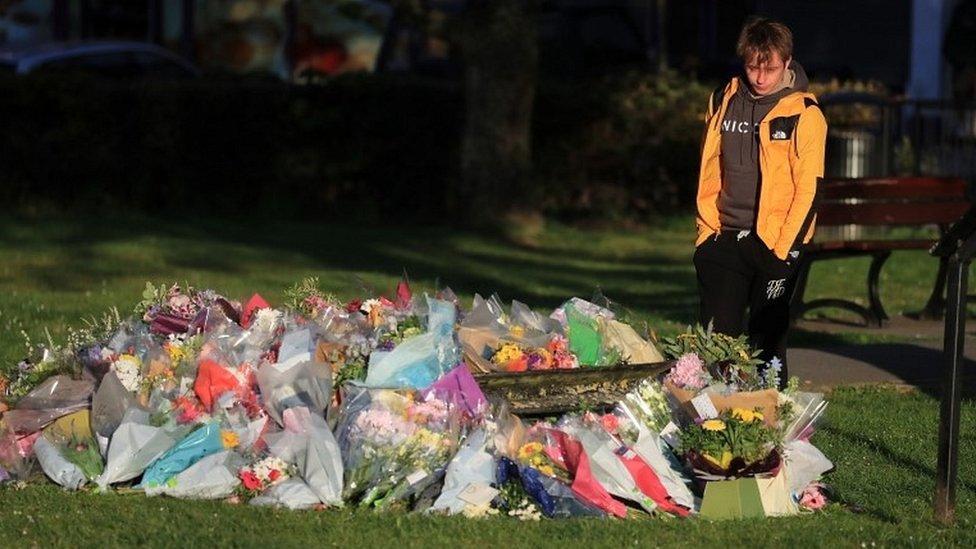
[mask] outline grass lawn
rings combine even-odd
[[[185,221],[108,217],[95,221],[0,220],[0,360],[9,365],[23,355],[22,329],[36,341],[45,337],[45,327],[56,341],[83,318],[116,306],[125,311],[136,303],[147,279],[157,283],[181,281],[243,299],[255,290],[277,304],[282,289],[304,276],[319,276],[325,288],[345,298],[355,296],[363,285],[388,292],[404,269],[420,290],[447,284],[463,297],[496,292],[506,301],[515,298],[539,308],[553,307],[570,295],[590,296],[597,287],[662,333],[672,332],[695,320],[697,301],[691,255],[692,223],[689,217],[669,218],[641,231],[575,229],[562,226],[547,227],[527,246],[441,228],[375,228],[346,225],[271,223],[230,224],[209,220]],[[195,546],[209,544],[308,546],[314,543],[345,546],[454,544],[539,546],[548,543],[609,546],[699,543],[743,546],[779,544],[850,546],[976,544],[976,406],[967,399],[962,428],[958,527],[946,529],[932,523],[930,507],[935,466],[937,402],[929,396],[884,390],[839,390],[833,394],[827,422],[814,440],[838,466],[829,479],[839,503],[817,516],[725,523],[695,521],[547,521],[533,525],[502,519],[483,521],[375,514],[361,511],[287,512],[129,495],[64,494],[49,482],[0,490],[0,546],[138,544]],[[882,278],[882,296],[890,313],[911,310],[925,302],[935,270],[935,261],[920,252],[900,252],[889,261]],[[809,296],[862,297],[868,260],[826,261],[814,267]],[[864,336],[799,334],[795,341],[815,344],[873,340]]]
[[[232,297],[245,298],[255,291],[277,304],[285,287],[308,275],[319,276],[324,288],[346,298],[358,295],[363,286],[388,293],[405,269],[416,288],[427,290],[446,284],[467,300],[477,292],[487,295],[495,291],[506,302],[516,298],[534,307],[551,309],[573,294],[587,298],[598,288],[661,333],[672,333],[697,320],[697,293],[692,261],[693,220],[686,216],[663,219],[642,230],[584,230],[551,225],[532,237],[532,245],[517,245],[498,239],[441,228],[390,228],[262,222],[234,224],[204,219],[189,222],[135,217],[53,221],[5,218],[0,221],[0,362],[7,364],[23,356],[23,330],[35,341],[46,339],[45,328],[56,341],[70,325],[115,306],[125,312],[137,302],[146,283],[187,282],[197,287],[212,287]],[[937,264],[922,251],[895,252],[882,274],[882,298],[890,314],[921,309],[930,291]],[[807,297],[848,297],[865,304],[868,258],[820,262],[814,266]],[[797,332],[793,344],[886,341],[886,336],[812,334]]]
[[[932,521],[930,507],[935,467],[937,404],[931,397],[885,390],[848,390],[834,391],[826,423],[813,440],[838,466],[828,479],[834,490],[836,502],[823,513],[790,518],[711,523],[698,520],[641,520],[629,521],[569,520],[526,523],[504,518],[475,521],[465,519],[382,514],[365,511],[281,511],[234,506],[219,502],[190,501],[117,494],[64,493],[51,483],[32,483],[22,490],[0,489],[0,547],[144,544],[167,547],[223,545],[308,547],[315,545],[354,547],[390,546],[527,547],[562,545],[575,547],[674,546],[757,546],[765,545],[871,547],[878,545],[976,545],[976,406],[968,402],[963,418],[958,494],[958,526],[942,529]]]

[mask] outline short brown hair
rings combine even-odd
[[[759,64],[767,62],[773,51],[778,52],[784,61],[792,57],[793,43],[793,38],[791,30],[780,22],[766,18],[754,18],[747,22],[741,30],[736,47],[737,54],[742,60],[748,62],[755,57]]]

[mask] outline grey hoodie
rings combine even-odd
[[[778,91],[763,97],[753,96],[744,77],[740,77],[740,85],[735,95],[730,99],[721,127],[720,161],[722,182],[718,203],[720,222],[723,228],[738,230],[753,230],[755,222],[755,216],[761,181],[759,169],[759,124],[781,98],[794,92],[806,91],[809,83],[808,78],[801,65],[794,60],[785,76],[786,86]]]

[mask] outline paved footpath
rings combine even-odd
[[[943,322],[921,321],[900,317],[893,319],[883,328],[866,328],[821,321],[800,321],[798,328],[808,331],[827,334],[843,332],[886,336],[900,339],[898,343],[885,343],[822,345],[815,348],[795,347],[789,349],[790,374],[798,376],[806,389],[821,390],[844,385],[888,384],[916,388],[937,393],[941,386],[944,361],[942,350],[943,340]],[[976,319],[968,319],[967,326],[964,378],[966,391],[976,391]]]

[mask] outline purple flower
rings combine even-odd
[[[102,348],[96,344],[83,349],[78,352],[78,356],[82,363],[90,367],[103,363],[102,354]]]

